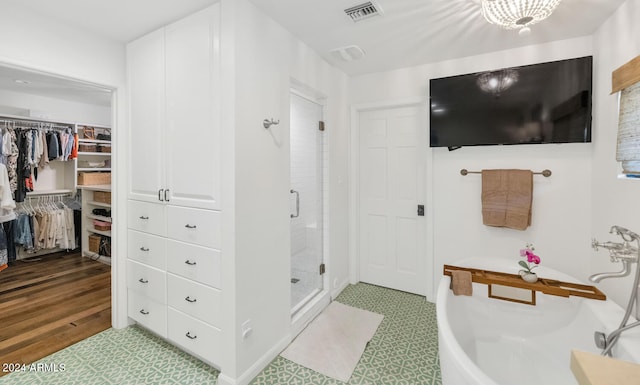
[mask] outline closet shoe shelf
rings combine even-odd
[[[111,168],[99,168],[86,167],[82,168],[77,168],[77,171],[111,171]]]
[[[110,208],[111,206],[111,204],[103,203],[104,202],[89,201],[88,204],[101,207],[105,207]]]
[[[488,285],[489,289],[489,296],[491,296],[491,286],[496,285],[505,286],[528,290],[532,291],[533,303],[524,302],[530,304],[535,305],[535,292],[538,291],[545,294],[559,296],[563,297],[576,296],[600,300],[605,300],[607,296],[594,286],[573,283],[543,278],[539,278],[537,282],[533,283],[526,282],[518,275],[499,272],[447,265],[444,265],[443,272],[444,275],[452,276],[452,271],[458,270],[467,271],[471,273],[472,282],[480,283]],[[509,300],[511,299],[497,297],[496,298]]]
[[[97,156],[111,156],[111,153],[105,152],[78,152],[78,155]]]
[[[87,218],[94,219],[105,222],[112,222],[112,218],[98,215],[91,214],[87,214]]]
[[[87,139],[79,139],[78,142],[80,143],[84,143],[101,144],[111,144],[111,141],[105,140]]]
[[[93,228],[87,228],[87,231],[97,234],[103,235],[106,236],[111,237],[111,231],[105,231],[97,230]]]

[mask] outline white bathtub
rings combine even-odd
[[[535,306],[487,298],[487,285],[473,283],[473,296],[454,296],[449,287],[451,278],[443,275],[437,292],[437,319],[439,331],[439,348],[443,385],[573,385],[577,383],[570,369],[570,350],[575,349],[599,353],[593,341],[594,331],[610,332],[617,329],[625,311],[610,300],[603,301],[573,297],[567,298],[545,295],[538,292]],[[613,352],[615,357],[640,364],[640,332],[639,327],[623,333]],[[517,261],[504,259],[468,259],[452,265],[512,273],[516,274],[518,270]],[[538,276],[566,281],[580,282],[560,272],[540,266],[537,270]]]

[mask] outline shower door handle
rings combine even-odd
[[[291,219],[292,218],[296,218],[299,216],[300,210],[300,195],[298,191],[292,189],[291,188],[290,193],[296,194],[296,214],[290,214]]]

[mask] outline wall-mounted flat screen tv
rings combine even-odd
[[[430,147],[447,147],[451,150],[463,146],[551,143],[591,142],[592,74],[592,56],[488,71],[430,80]]]

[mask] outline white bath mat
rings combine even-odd
[[[316,318],[307,327],[284,351],[281,356],[289,360],[311,369],[327,376],[344,382],[348,382],[365,349],[366,345],[374,335],[383,318],[383,315],[345,305],[338,302],[333,302]]]

